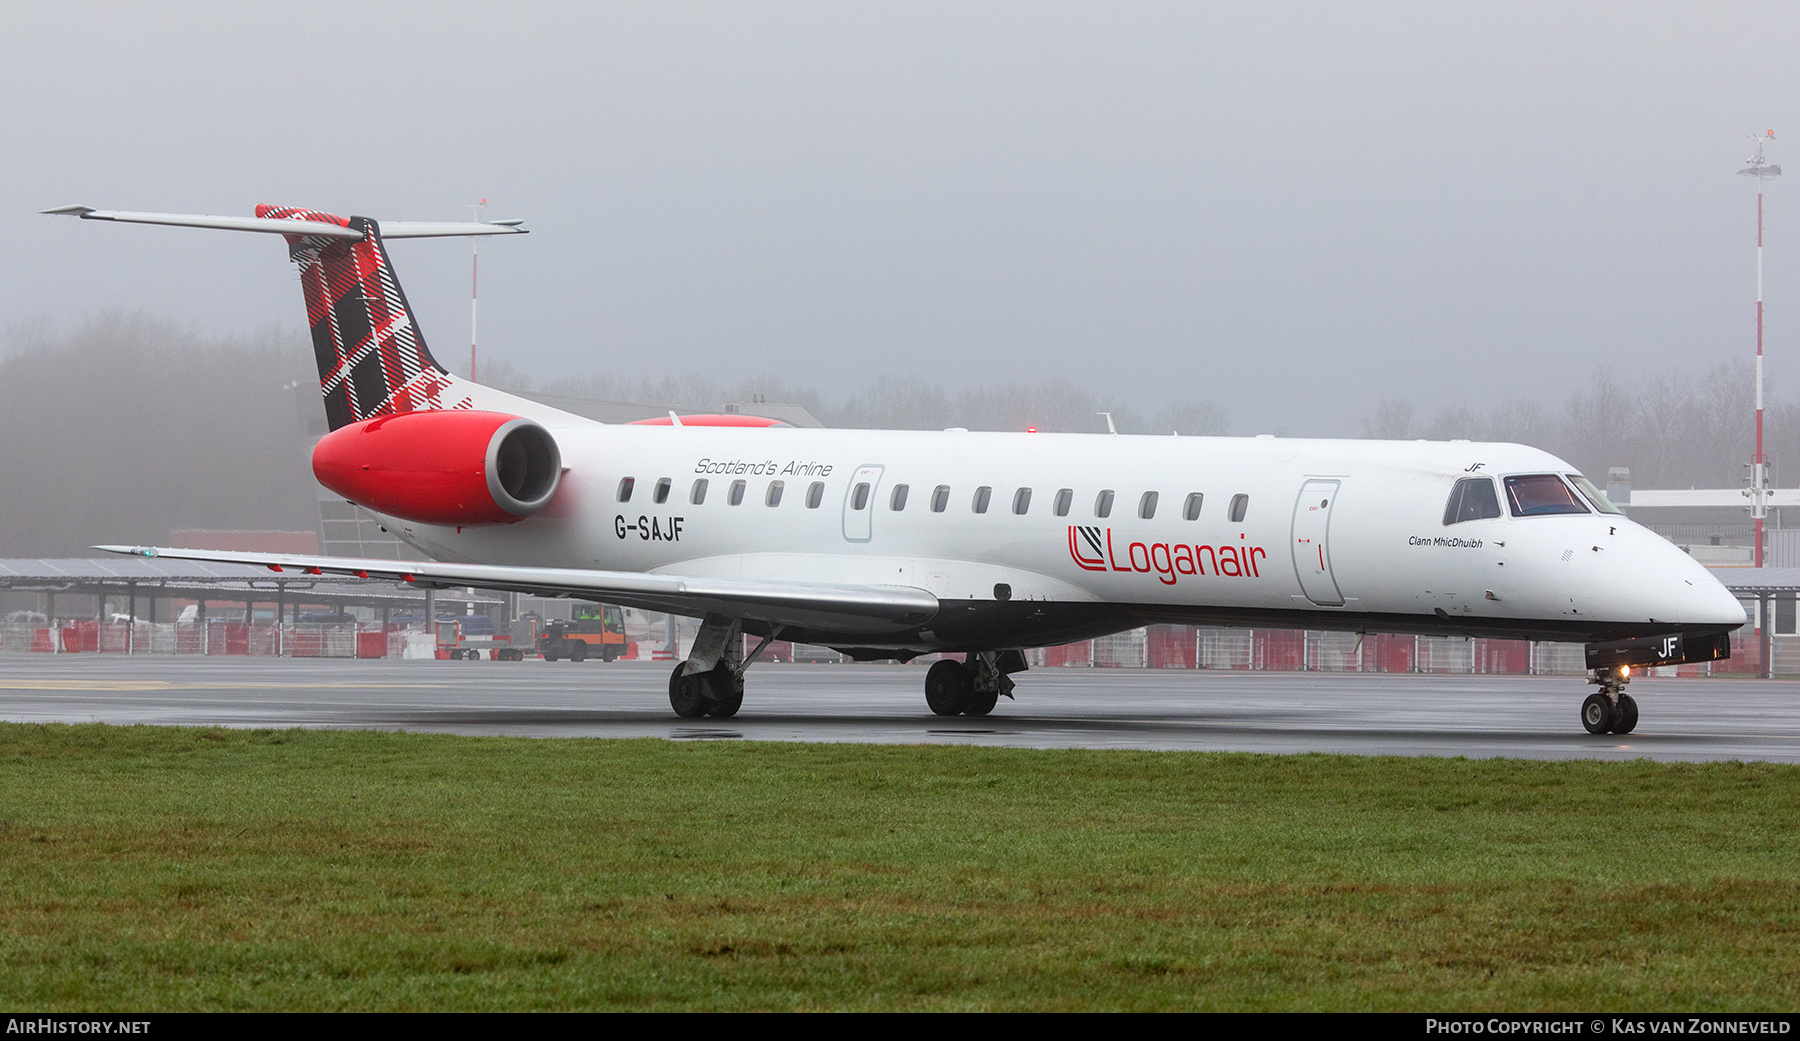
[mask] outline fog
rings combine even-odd
[[[1143,424],[1188,402],[1222,404],[1231,432],[1352,433],[1388,399],[1409,400],[1421,427],[1458,405],[1485,417],[1508,401],[1537,401],[1553,420],[1607,368],[1624,389],[1698,379],[1753,352],[1754,184],[1738,176],[1752,134],[1775,128],[1778,164],[1800,129],[1800,7],[1775,4],[678,3],[352,4],[327,0],[307,5],[74,3],[0,6],[0,122],[10,155],[0,225],[0,326],[140,310],[217,342],[300,321],[299,293],[279,243],[262,236],[111,225],[35,215],[55,204],[241,214],[261,200],[395,219],[459,219],[484,196],[489,217],[524,217],[533,234],[482,244],[482,344],[543,384],[605,373],[649,383],[700,377],[727,387],[770,378],[877,417],[887,408],[873,388],[942,388],[948,400],[918,405],[943,420],[1016,387],[1075,387]],[[409,241],[392,252],[426,334],[447,362],[466,351],[468,245]],[[1800,185],[1769,185],[1769,371],[1792,375],[1800,308]]]
[[[153,316],[113,314],[93,318],[68,331],[15,329],[0,365],[0,557],[83,556],[94,543],[166,543],[170,530],[185,528],[317,530],[317,518],[306,450],[289,385],[298,378],[316,387],[310,348],[299,336],[272,330],[260,336],[219,341]]]
[[[267,330],[258,335],[221,339],[150,315],[108,313],[59,329],[43,325],[14,327],[0,357],[0,557],[76,556],[98,543],[166,543],[171,530],[190,528],[318,530],[306,428],[323,418],[309,346],[297,331]],[[1564,397],[1447,405],[1389,396],[1337,435],[1515,440],[1551,449],[1602,481],[1609,466],[1629,466],[1637,487],[1736,486],[1751,444],[1749,365],[1726,361],[1692,378],[1649,376],[1634,381],[1608,369],[1595,370]],[[605,371],[535,376],[499,358],[480,372],[484,381],[506,388],[705,411],[753,399],[799,403],[830,426],[931,429],[952,426],[997,430],[1104,431],[1100,410],[1111,410],[1122,433],[1213,434],[1238,424],[1227,407],[1211,401],[1181,400],[1150,414],[1056,378],[988,386],[952,385],[907,375],[880,376],[847,395],[770,376],[732,380],[692,375],[654,379]],[[1791,484],[1800,464],[1800,406],[1776,396],[1769,412],[1769,440],[1777,484]]]

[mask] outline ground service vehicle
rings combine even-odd
[[[605,425],[456,377],[433,359],[397,281],[383,240],[410,236],[518,234],[517,223],[411,224],[260,205],[254,218],[57,209],[85,219],[281,233],[300,274],[330,432],[314,448],[313,473],[327,488],[371,511],[420,554],[412,561],[117,546],[110,551],[590,599],[703,619],[688,656],[669,677],[670,705],[679,716],[733,716],[742,705],[745,670],[774,638],[828,646],[861,661],[960,651],[968,661],[939,660],[926,674],[926,702],[934,713],[984,715],[1013,690],[1025,650],[1165,622],[1584,642],[1595,691],[1579,714],[1589,732],[1630,732],[1638,707],[1624,690],[1631,668],[1723,658],[1746,613],[1733,595],[1687,554],[1625,516],[1568,463],[1536,448],[1496,443],[800,429],[741,415],[674,417],[652,424]],[[743,634],[761,639],[746,655]]]
[[[551,621],[538,632],[535,649],[549,662],[564,658],[579,663],[589,657],[599,657],[609,663],[624,653],[626,645],[622,609],[615,605],[582,605],[575,609],[575,617],[568,621]]]
[[[495,633],[491,619],[484,615],[461,616],[440,616],[435,623],[436,645],[439,657],[454,660],[480,661],[485,651],[487,659],[498,661],[523,661],[525,650],[512,646],[511,635]]]

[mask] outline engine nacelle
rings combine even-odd
[[[466,525],[514,522],[534,514],[553,497],[562,475],[560,453],[554,438],[539,423],[496,412],[444,410],[411,412],[374,418],[341,427],[318,441],[313,453],[313,471],[321,484],[345,498],[380,513],[429,524]]]

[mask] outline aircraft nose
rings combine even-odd
[[[1677,620],[1682,624],[1704,624],[1741,625],[1746,623],[1747,615],[1742,603],[1728,590],[1709,574],[1703,582],[1697,581],[1682,593],[1677,606]]]

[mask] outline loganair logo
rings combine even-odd
[[[1262,547],[1246,544],[1201,545],[1133,542],[1126,548],[1126,562],[1120,564],[1114,550],[1113,533],[1110,527],[1072,525],[1068,529],[1069,553],[1078,567],[1091,571],[1155,573],[1164,585],[1176,585],[1179,576],[1260,577],[1259,559],[1266,560],[1268,554]]]

